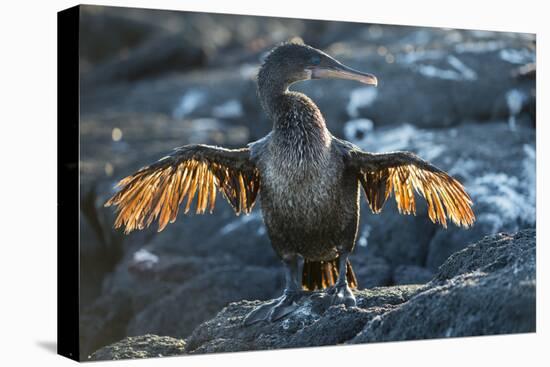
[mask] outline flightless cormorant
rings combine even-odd
[[[273,129],[269,134],[241,149],[229,149],[205,145],[187,145],[176,149],[173,153],[121,180],[117,186],[121,189],[104,205],[117,207],[116,227],[124,227],[126,232],[145,228],[158,219],[160,232],[167,224],[175,221],[181,204],[185,201],[184,212],[188,212],[196,196],[196,213],[213,210],[218,189],[237,213],[250,213],[259,193],[263,218],[272,246],[284,265],[286,285],[282,296],[253,310],[245,320],[246,325],[260,320],[277,321],[297,308],[296,302],[302,291],[327,288],[333,302],[353,306],[357,303],[351,290],[357,283],[348,257],[354,247],[358,228],[360,185],[373,212],[380,212],[386,200],[393,193],[400,213],[415,214],[415,192],[427,200],[429,219],[446,226],[448,218],[459,226],[469,227],[475,219],[471,206],[472,202],[462,185],[443,171],[409,152],[369,153],[346,141],[334,137],[328,130],[319,108],[304,94],[289,90],[289,86],[300,81],[324,78],[349,79],[376,86],[376,76],[351,69],[320,50],[300,43],[285,43],[273,49],[266,58],[258,73],[258,93],[262,106],[273,123]]]

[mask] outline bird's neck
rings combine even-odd
[[[330,155],[331,135],[326,127],[325,121],[320,111],[313,101],[302,93],[291,91],[286,88],[276,93],[263,94],[260,89],[260,97],[265,110],[273,122],[273,142],[280,152],[284,152],[284,158],[287,162],[287,167],[303,167],[304,161],[314,165],[323,161]]]
[[[307,130],[318,130],[324,133],[326,129],[325,121],[319,109],[313,101],[308,97],[305,94],[288,90],[292,83],[276,78],[265,78],[258,83],[258,93],[262,106],[269,117],[272,121],[274,130],[281,129],[298,128],[300,129],[307,128]]]
[[[284,105],[285,96],[289,91],[289,87],[291,83],[288,82],[283,79],[275,77],[268,71],[261,70],[258,81],[258,94],[263,108],[271,120],[275,120],[281,112],[281,109]]]

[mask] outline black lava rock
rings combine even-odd
[[[94,353],[88,359],[92,361],[148,358],[169,356],[182,354],[185,350],[185,341],[169,337],[152,335],[148,334],[143,336],[131,337],[126,338],[118,342],[100,349]]]

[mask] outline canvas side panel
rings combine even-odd
[[[79,66],[79,6],[58,12],[58,95],[57,101],[58,123],[57,131],[58,145],[58,220],[57,224],[58,242],[58,284],[57,295],[58,309],[57,350],[59,354],[74,360],[80,360],[79,353]]]

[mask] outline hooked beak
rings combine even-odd
[[[365,73],[355,70],[340,63],[336,62],[334,65],[326,66],[318,66],[311,68],[311,79],[321,79],[325,78],[340,79],[353,80],[358,81],[362,83],[370,85],[377,86],[378,82],[376,76],[368,73]]]

